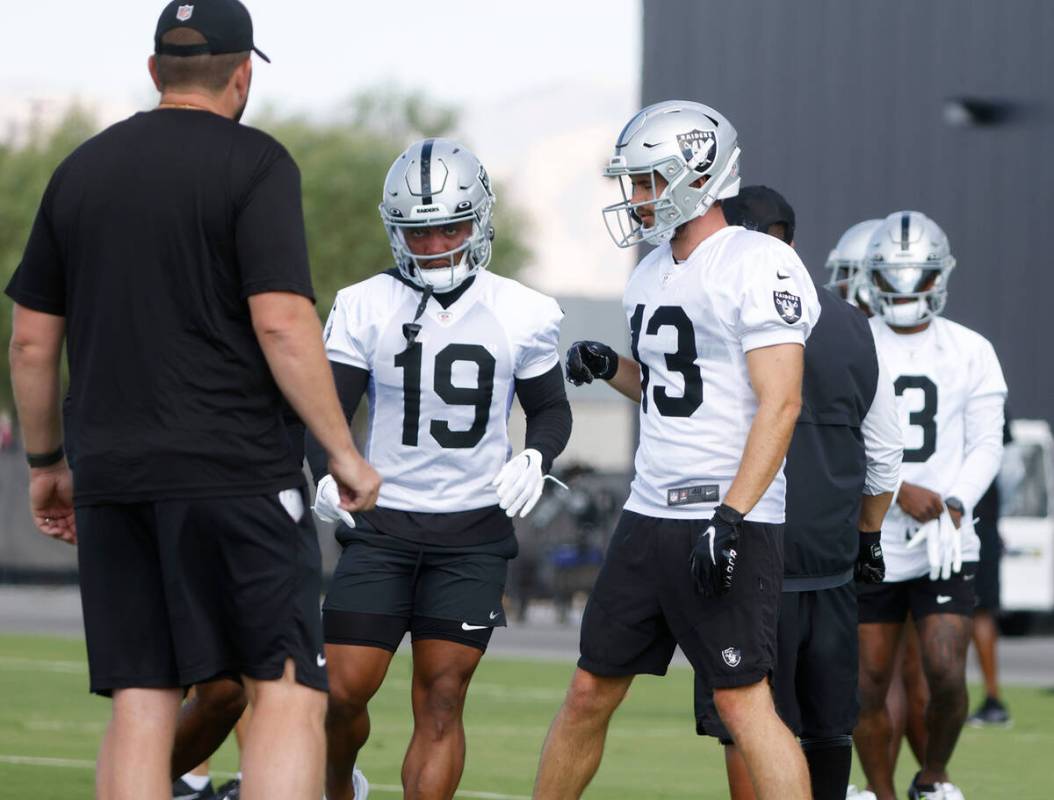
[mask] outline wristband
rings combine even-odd
[[[62,460],[65,455],[63,447],[61,443],[56,450],[50,453],[38,454],[26,453],[27,462],[31,468],[43,468],[54,465]]]

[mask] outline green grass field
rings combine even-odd
[[[93,757],[110,709],[107,701],[88,695],[83,643],[76,640],[6,635],[0,643],[0,796],[55,800],[92,797]],[[693,732],[690,672],[675,669],[666,679],[639,678],[612,725],[604,762],[586,797],[596,798],[726,798],[721,750],[714,740],[696,738]],[[499,799],[529,797],[541,741],[566,687],[573,665],[493,658],[484,659],[470,692],[467,720],[469,759],[458,797]],[[1012,730],[965,730],[953,764],[954,776],[970,800],[1046,800],[1054,783],[1054,694],[1040,690],[1012,689],[1006,694],[1016,721]],[[373,735],[360,761],[379,797],[398,796],[399,767],[410,729],[408,659],[400,654],[373,706]],[[213,770],[230,772],[236,769],[237,751],[229,740],[214,761]],[[906,788],[913,768],[906,754],[898,771],[898,785]]]

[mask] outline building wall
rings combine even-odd
[[[1054,419],[1054,378],[1049,349],[1053,328],[1047,306],[1054,300],[1054,269],[1047,244],[1054,204],[1054,49],[1046,46],[1054,33],[1054,3],[1037,0],[886,0],[878,4],[837,0],[644,0],[642,102],[682,97],[712,104],[731,120],[740,134],[744,183],[765,183],[783,192],[798,211],[798,250],[816,278],[824,281],[823,260],[840,234],[853,222],[910,207],[926,212],[947,231],[957,260],[946,315],[990,337],[1001,359],[1010,388],[1010,408],[1015,416]],[[961,96],[1007,102],[1014,112],[1002,125],[958,128],[945,121],[946,100]]]

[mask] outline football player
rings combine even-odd
[[[385,181],[380,209],[396,267],[339,291],[325,330],[326,347],[349,422],[364,394],[369,396],[368,450],[370,461],[386,479],[376,510],[353,517],[339,508],[336,488],[309,439],[308,457],[318,481],[315,509],[321,519],[340,522],[336,535],[343,549],[323,610],[330,691],[326,788],[328,800],[364,800],[365,781],[353,765],[370,732],[369,701],[381,685],[393,654],[408,630],[412,636],[414,729],[401,772],[406,797],[453,797],[466,756],[462,712],[469,682],[495,628],[506,625],[502,602],[508,561],[518,552],[511,517],[528,514],[541,495],[545,474],[570,437],[571,421],[557,349],[562,312],[554,299],[485,270],[492,253],[494,197],[486,170],[468,148],[446,138],[417,141],[395,160]],[[526,448],[511,459],[507,422],[514,394],[527,414]]]
[[[798,737],[809,768],[813,800],[845,800],[852,762],[851,732],[856,723],[858,674],[856,582],[881,583],[884,571],[879,532],[898,480],[903,445],[892,380],[877,355],[873,335],[865,316],[842,301],[836,291],[818,291],[822,313],[807,342],[804,359],[803,406],[787,455],[785,469],[787,481],[784,573],[777,634],[778,660],[772,680],[777,710]],[[722,204],[727,222],[770,234],[792,246],[795,228],[794,208],[776,191],[764,186],[748,186]],[[716,736],[724,745],[731,800],[753,800],[756,796],[735,744],[715,713],[712,697],[700,677],[695,687],[697,733]]]
[[[859,307],[870,317],[872,312],[861,295],[866,293],[866,288],[863,282],[856,280],[871,234],[882,223],[882,219],[870,219],[855,224],[845,231],[829,254],[825,267],[830,273],[829,279],[825,287],[834,291],[850,303]],[[850,286],[854,286],[854,292],[850,296]]]
[[[622,299],[631,334],[632,360],[597,342],[578,342],[567,352],[567,378],[577,384],[601,378],[640,405],[640,436],[632,488],[581,622],[581,657],[567,695],[545,741],[535,788],[536,799],[580,797],[599,765],[608,723],[637,673],[664,675],[677,644],[713,691],[718,712],[742,750],[750,774],[762,797],[809,798],[809,778],[801,749],[774,709],[769,678],[775,661],[776,625],[783,568],[782,540],[785,484],[781,467],[801,405],[803,345],[820,312],[813,283],[792,248],[768,235],[727,225],[720,202],[739,192],[739,150],[735,128],[717,110],[695,102],[670,101],[647,107],[632,118],[619,135],[605,174],[621,182],[624,200],[603,210],[616,244],[624,248],[645,242],[656,245],[631,275]]]
[[[868,301],[876,313],[871,322],[880,355],[894,378],[905,444],[902,482],[881,530],[886,564],[885,583],[860,588],[861,715],[855,734],[858,752],[872,791],[881,800],[895,798],[889,750],[890,728],[885,702],[898,640],[909,613],[916,625],[930,697],[926,713],[926,744],[923,762],[908,791],[912,800],[949,800],[963,795],[949,780],[948,765],[967,712],[965,666],[975,604],[974,576],[980,545],[972,524],[973,509],[998,472],[1002,456],[1004,405],[1008,389],[992,345],[981,335],[941,316],[946,301],[950,274],[955,265],[945,234],[936,223],[915,210],[891,213],[871,237],[859,279],[865,283]]]

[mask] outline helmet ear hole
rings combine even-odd
[[[493,226],[488,226],[486,234],[487,241],[493,241],[495,238],[495,230]]]

